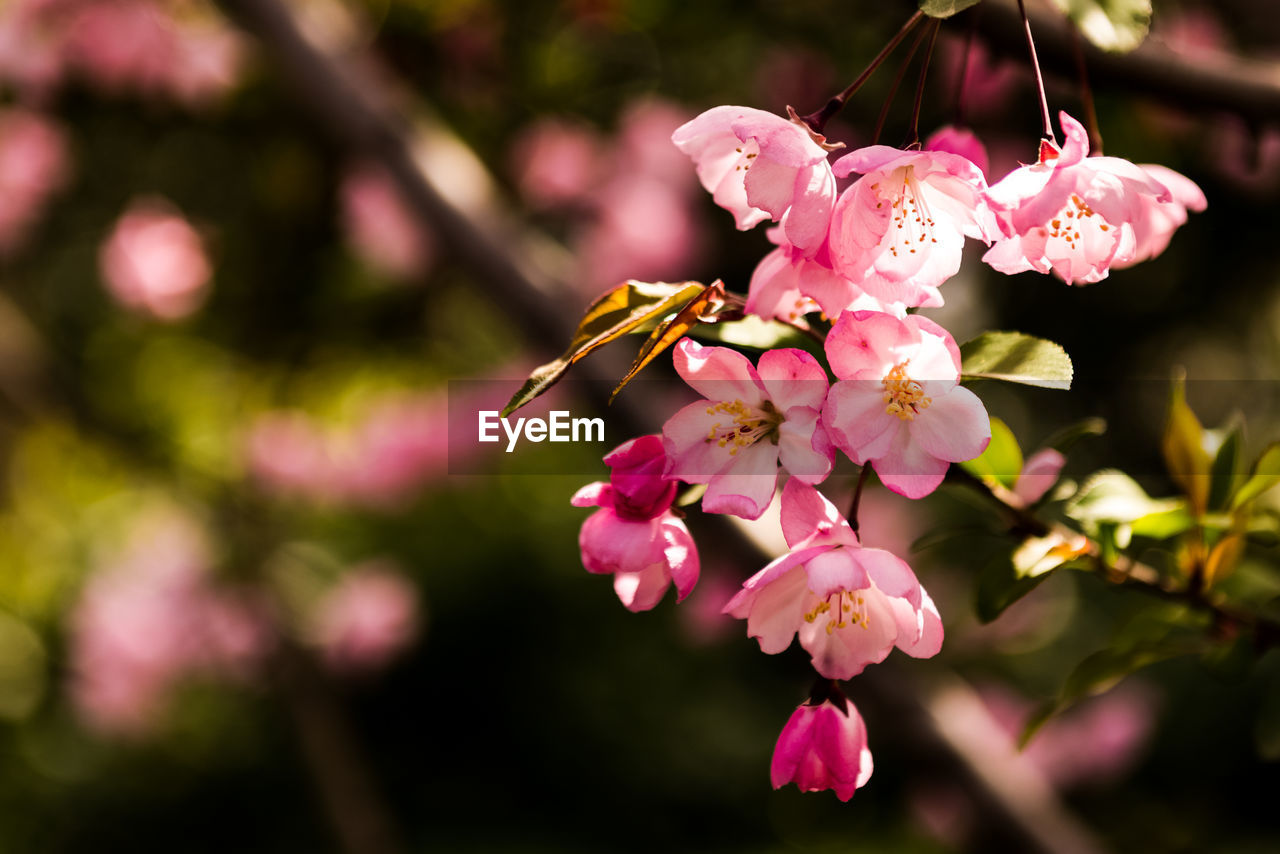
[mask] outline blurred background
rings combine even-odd
[[[949,637],[936,660],[890,660],[848,686],[868,722],[876,774],[850,803],[768,786],[772,743],[812,677],[802,651],[766,657],[719,608],[765,560],[712,520],[691,517],[704,577],[689,601],[633,616],[579,562],[574,490],[606,475],[603,445],[538,445],[480,458],[449,446],[449,431],[471,431],[479,399],[497,409],[532,367],[559,353],[589,300],[623,279],[724,281],[740,293],[769,246],[762,230],[739,234],[668,140],[674,127],[718,103],[812,112],[856,75],[911,13],[914,3],[620,0],[7,0],[0,7],[0,667],[0,851],[495,852],[1105,850],[1262,852],[1279,848],[1280,663],[1217,636],[1199,654],[1162,662],[1063,712],[1018,754],[1017,733],[1080,660],[1124,634],[1192,622],[1176,605],[1061,572],[988,626],[973,615],[981,566],[1004,548],[985,509],[949,488],[920,503],[871,489],[861,525],[868,542],[904,554],[938,603]],[[1221,107],[1168,87],[1148,92],[1114,71],[1093,80],[1106,153],[1185,172],[1209,197],[1160,257],[1084,289],[1036,275],[1001,277],[971,255],[932,315],[962,341],[987,328],[1016,329],[1061,342],[1076,363],[1071,393],[985,385],[977,391],[1030,452],[1064,423],[1102,415],[1110,430],[1071,452],[1068,477],[1121,465],[1157,496],[1173,493],[1158,454],[1169,375],[1184,366],[1192,405],[1208,426],[1244,415],[1249,460],[1278,435],[1280,116],[1224,88]],[[923,103],[921,134],[963,120],[989,145],[992,181],[1035,155],[1040,123],[1031,74],[1001,34],[1011,6],[992,0],[943,24]],[[1157,3],[1147,46],[1158,59],[1249,76],[1280,66],[1280,21],[1262,0]],[[893,57],[827,129],[852,149],[868,143],[902,55]],[[612,442],[661,427],[673,385],[637,383],[606,416]],[[1231,589],[1260,600],[1280,594],[1274,543],[1251,544]],[[1074,67],[1046,67],[1051,105],[1081,115]],[[915,66],[887,114],[883,142],[905,141]],[[634,350],[624,342],[590,359],[599,377],[618,377]],[[556,399],[579,415],[597,414],[595,398],[570,387]],[[1031,2],[1053,58],[1056,14]],[[854,480],[843,469],[827,490],[846,501]]]

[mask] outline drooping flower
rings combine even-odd
[[[662,442],[655,434],[628,441],[604,458],[613,468],[610,483],[592,483],[579,490],[570,501],[575,506],[601,508],[584,522],[578,541],[584,566],[591,573],[614,575],[614,589],[625,607],[633,611],[649,610],[656,606],[673,582],[681,602],[697,584],[700,566],[696,547],[684,523],[670,510],[677,484],[662,477],[666,457]]]
[[[909,306],[935,306],[943,304],[937,287],[959,270],[965,235],[990,243],[999,232],[985,201],[986,181],[980,169],[964,157],[945,151],[906,151],[877,144],[853,152],[837,160],[832,169],[839,178],[856,172],[862,175],[836,202],[829,234],[832,267],[873,296],[888,302],[901,302]]]
[[[1089,157],[1088,134],[1080,123],[1063,112],[1059,116],[1065,139],[1062,149],[1042,140],[1038,162],[1015,170],[989,189],[988,198],[1006,233],[984,256],[984,261],[1006,275],[1034,269],[1045,274],[1052,270],[1068,284],[1096,282],[1106,277],[1112,265],[1133,259],[1136,248],[1134,224],[1148,216],[1151,207],[1172,202],[1168,188],[1141,167],[1117,157]]]
[[[761,110],[735,106],[719,106],[705,112],[677,129],[671,138],[674,144],[693,159],[699,179],[718,205],[733,213],[739,230],[747,230],[767,220],[782,222],[789,241],[804,252],[813,253],[825,242],[835,196],[835,180],[827,160],[828,147],[804,125]]]
[[[837,317],[845,310],[873,310],[905,315],[905,307],[898,303],[886,303],[864,292],[857,284],[832,270],[828,248],[825,244],[810,258],[786,241],[781,228],[770,229],[769,238],[779,246],[760,261],[751,277],[745,311],[758,316],[794,322],[807,313],[820,310],[828,317]]]
[[[931,493],[941,482],[950,463],[970,460],[980,455],[990,441],[990,422],[982,402],[970,391],[960,386],[960,352],[947,330],[918,314],[900,318],[883,313],[845,312],[827,337],[825,348],[833,371],[840,378],[828,395],[822,419],[833,443],[859,464],[871,464],[887,488],[913,499]]]
[[[872,757],[867,745],[866,727],[855,706],[839,694],[815,705],[807,703],[800,706],[792,713],[777,742],[771,764],[771,782],[775,789],[794,782],[801,791],[810,792],[831,789],[841,801],[848,801],[856,790],[866,784],[873,771]]]
[[[895,646],[914,657],[931,657],[941,648],[943,629],[937,610],[907,563],[885,550],[862,547],[855,532],[832,504],[815,489],[792,478],[783,490],[781,513],[783,532],[791,552],[777,559],[752,577],[725,607],[725,613],[748,620],[748,634],[758,639],[763,652],[774,655],[786,649],[797,634],[818,673],[830,679],[850,679],[869,665],[883,660]]]
[[[834,451],[818,420],[829,385],[824,370],[813,356],[791,348],[768,350],[759,359],[759,371],[740,353],[724,347],[704,347],[687,338],[679,342],[673,354],[676,370],[705,400],[684,407],[665,423],[662,437],[668,458],[667,475],[687,482],[709,484],[701,504],[705,512],[729,513],[749,519],[760,518],[773,496],[780,464],[798,480],[815,484],[826,478],[834,462]]]
[[[1127,258],[1118,256],[1112,260],[1111,268],[1118,269],[1128,267],[1161,254],[1168,245],[1174,231],[1187,221],[1189,211],[1204,211],[1208,202],[1199,186],[1185,176],[1169,168],[1154,164],[1141,164],[1140,168],[1168,189],[1171,197],[1168,202],[1161,202],[1151,196],[1139,196],[1144,212],[1132,222],[1134,248]]]

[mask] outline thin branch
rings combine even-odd
[[[1024,0],[1017,0],[1018,9],[1022,23],[1029,56],[1029,63],[1034,73],[1040,104],[1042,123],[1042,137],[1056,144],[1056,138],[1053,130],[1042,73],[1033,36],[1030,22],[1025,9]]]
[[[1248,60],[1225,53],[1198,55],[1195,62],[1187,62],[1187,58],[1149,39],[1130,53],[1107,53],[1086,43],[1084,52],[1095,86],[1109,91],[1137,95],[1167,104],[1184,112],[1233,113],[1257,127],[1280,123],[1280,63]],[[978,28],[993,53],[1027,62],[1027,54],[1021,18],[1013,0],[985,0]],[[1075,63],[1071,42],[1073,25],[1059,15],[1031,14],[1031,19],[1037,34],[1038,57],[1042,68],[1065,80],[1073,80]]]
[[[801,118],[816,132],[821,133],[827,121],[839,112],[851,96],[856,93],[906,36],[924,17],[924,12],[916,11],[869,64],[859,76],[840,93],[832,97],[822,109]]]
[[[988,484],[970,474],[961,467],[952,465],[947,474],[947,480],[970,488],[994,503],[1007,516],[1009,533],[1020,537],[1056,534],[1066,539],[1084,537],[1088,542],[1087,556],[1096,574],[1108,582],[1162,598],[1180,602],[1211,614],[1219,629],[1246,628],[1254,631],[1257,644],[1262,649],[1280,645],[1280,622],[1263,615],[1237,607],[1193,583],[1184,586],[1149,565],[1129,559],[1113,562],[1107,561],[1098,542],[1062,524],[1046,522],[1012,493],[998,484]]]

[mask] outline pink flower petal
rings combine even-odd
[[[723,347],[705,347],[688,338],[684,338],[676,346],[673,353],[673,361],[678,374],[696,391],[711,401],[728,401],[739,400],[748,405],[758,407],[764,398],[763,390],[756,371],[747,357],[729,348]]]
[[[990,441],[991,434],[989,417],[980,399],[965,387],[956,386],[940,397],[934,398],[930,406],[908,423],[907,430],[912,440],[927,454],[949,462],[960,462],[970,460],[980,455]]]

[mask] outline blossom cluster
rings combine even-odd
[[[744,230],[769,221],[774,248],[755,268],[745,306],[747,313],[816,331],[825,328],[824,361],[798,348],[770,348],[755,363],[737,350],[682,339],[673,349],[675,371],[702,397],[667,419],[661,435],[633,439],[605,457],[612,478],[580,489],[572,503],[600,508],[583,526],[579,545],[588,571],[613,574],[621,602],[632,611],[653,608],[673,582],[682,600],[697,582],[699,557],[676,503],[678,482],[702,485],[701,511],[758,520],[776,499],[788,552],[748,578],[723,611],[742,620],[765,653],[780,653],[798,638],[820,679],[809,701],[792,714],[777,744],[771,771],[775,787],[793,781],[803,790],[833,789],[843,801],[868,780],[872,768],[863,719],[836,686],[898,649],[913,657],[933,657],[943,645],[943,622],[929,595],[904,559],[886,550],[862,546],[855,518],[848,519],[817,488],[834,470],[837,451],[874,472],[888,489],[915,500],[934,492],[952,464],[978,458],[992,438],[983,402],[961,383],[961,352],[949,331],[915,311],[943,304],[941,286],[959,271],[967,238],[988,246],[982,260],[1001,273],[1052,272],[1068,284],[1087,284],[1163,251],[1172,233],[1205,199],[1193,182],[1169,169],[1089,154],[1088,134],[1070,115],[1060,114],[1065,143],[1041,140],[1037,160],[988,185],[983,146],[967,130],[944,128],[920,148],[865,147],[828,162],[834,147],[802,120],[732,105],[711,109],[676,130],[671,141],[693,160],[700,183]],[[1060,459],[1027,487],[1042,495],[1061,468]]]

